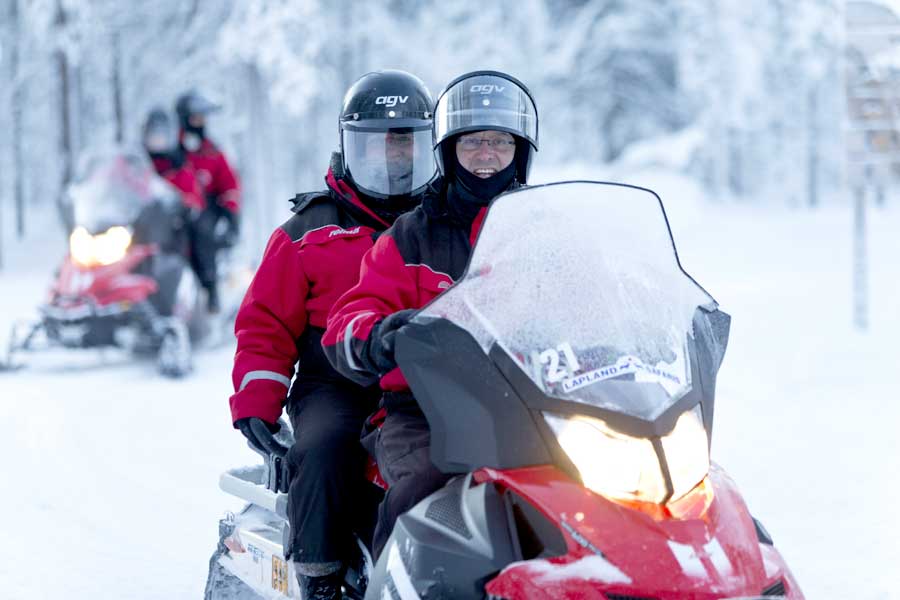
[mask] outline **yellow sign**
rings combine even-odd
[[[271,584],[273,589],[280,592],[286,596],[288,592],[288,570],[287,563],[281,558],[273,554],[272,559],[272,580]]]

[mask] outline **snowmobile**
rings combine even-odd
[[[120,347],[139,355],[155,356],[161,374],[179,378],[192,370],[192,342],[208,334],[211,324],[201,304],[200,288],[186,258],[186,216],[178,190],[156,174],[143,152],[116,148],[87,154],[80,162],[75,182],[67,188],[66,201],[70,231],[68,252],[52,281],[47,300],[38,307],[39,319],[14,324],[9,338],[5,367],[16,368],[16,353],[57,347],[72,349]]]
[[[407,599],[420,598],[580,598],[648,600],[805,597],[762,523],[751,515],[732,479],[710,459],[716,378],[728,340],[730,317],[681,267],[662,203],[653,191],[628,185],[593,182],[566,182],[515,190],[493,200],[464,275],[396,335],[396,358],[432,429],[432,462],[454,479],[402,516],[373,568],[362,544],[360,567],[349,570],[344,597]],[[214,556],[207,598],[298,597],[291,564],[284,559],[282,536],[287,532],[278,456],[267,456],[265,465],[223,474],[221,488],[250,502],[243,512],[221,521],[219,552]],[[236,595],[216,595],[223,588]]]
[[[247,502],[240,514],[228,513],[219,523],[219,542],[210,560],[204,600],[256,600],[260,598],[301,598],[293,565],[285,551],[291,536],[287,513],[287,497],[289,474],[285,457],[293,441],[290,425],[283,419],[279,419],[280,428],[275,437],[280,448],[271,453],[247,443],[250,448],[261,455],[264,463],[230,470],[220,476],[220,489]],[[357,515],[355,540],[358,551],[352,564],[344,573],[344,598],[362,600],[374,565],[369,545],[376,517],[374,510],[369,514]],[[374,509],[386,485],[371,456],[364,474],[372,486],[366,501],[360,505]]]

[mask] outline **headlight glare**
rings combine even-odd
[[[662,456],[658,454],[650,439],[634,437],[615,431],[604,420],[579,415],[570,417],[544,413],[544,418],[556,435],[560,445],[579,472],[586,487],[599,494],[615,500],[660,503],[681,498],[704,479],[709,469],[708,441],[699,405],[680,416],[671,432],[661,438]],[[672,489],[671,495],[663,471],[663,463],[668,468]]]
[[[84,266],[90,266],[93,262],[93,237],[82,227],[77,227],[70,236],[70,253],[74,261]]]
[[[667,490],[657,456],[649,440],[631,437],[614,431],[602,420],[583,416],[567,418],[544,413],[545,418],[557,436],[559,443],[579,472],[586,487],[599,494],[616,499],[659,503],[665,499]]]
[[[70,253],[74,261],[81,265],[86,267],[112,264],[124,258],[131,241],[131,234],[126,227],[118,226],[111,227],[106,232],[91,236],[84,227],[78,226],[70,236]]]
[[[709,470],[708,438],[703,423],[699,404],[693,410],[685,412],[679,417],[673,430],[666,436],[662,437],[662,444],[672,483],[673,491],[672,499],[677,499],[685,495],[692,489],[705,477]]]

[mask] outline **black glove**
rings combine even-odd
[[[236,213],[229,210],[225,210],[224,212],[228,227],[227,231],[236,239],[239,235],[240,231],[240,215]]]
[[[382,375],[392,370],[397,366],[394,354],[395,337],[398,331],[407,324],[418,311],[414,309],[404,309],[392,314],[375,324],[366,345],[366,357],[370,369]]]
[[[280,426],[276,424],[270,424],[257,417],[240,418],[235,425],[247,439],[250,445],[258,451],[265,454],[271,454],[280,457],[284,457],[289,448],[285,446],[275,439],[273,434],[280,430]]]
[[[223,210],[223,216],[227,225],[226,231],[220,237],[217,245],[221,248],[231,248],[235,246],[239,240],[240,226],[240,216],[228,210]]]

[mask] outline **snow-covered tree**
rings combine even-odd
[[[748,198],[761,196],[787,199],[791,203],[817,203],[822,182],[837,183],[843,154],[835,151],[841,136],[839,67],[841,60],[841,18],[836,0],[769,0],[757,3],[721,2],[714,0],[695,0],[682,2],[680,65],[682,88],[695,115],[694,121],[704,134],[704,143],[698,153],[699,171],[715,192]]]
[[[676,34],[679,17],[676,3],[669,0],[637,3],[620,0],[595,0],[587,1],[556,2],[558,9],[553,18],[553,27],[557,32],[548,49],[549,60],[542,67],[545,77],[544,85],[553,90],[556,100],[547,127],[559,127],[568,133],[579,132],[578,143],[566,158],[583,157],[607,161],[616,159],[630,143],[676,130],[687,123],[687,116],[679,87]]]
[[[27,233],[30,212],[52,206],[71,177],[78,155],[91,146],[136,142],[144,116],[155,105],[171,108],[178,94],[192,87],[221,101],[224,109],[210,120],[210,135],[231,154],[245,184],[250,229],[265,231],[284,217],[285,199],[297,190],[320,187],[329,156],[338,143],[336,119],[344,90],[359,75],[378,68],[401,68],[421,76],[436,95],[451,78],[475,69],[501,69],[519,78],[533,91],[541,116],[541,163],[566,161],[603,162],[621,159],[632,145],[688,129],[696,142],[689,168],[720,196],[775,198],[797,205],[813,205],[840,181],[842,160],[840,67],[843,54],[841,0],[499,0],[489,3],[462,3],[437,0],[243,0],[239,2],[82,0],[0,0],[0,125],[9,134],[0,139],[0,231]]]

